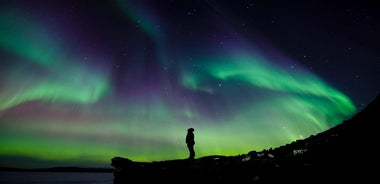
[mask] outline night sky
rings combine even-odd
[[[6,1],[0,1],[0,166],[21,167],[82,166],[110,167],[111,157],[120,156],[137,161],[153,161],[188,158],[188,153],[185,141],[187,128],[194,127],[196,157],[212,155],[235,155],[277,147],[324,131],[351,117],[366,106],[380,92],[380,23],[379,8],[374,1],[301,1],[240,0],[222,1],[213,0],[99,1]]]

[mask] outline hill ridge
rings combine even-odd
[[[111,159],[111,166],[115,167],[114,174],[114,184],[129,183],[131,180],[148,181],[153,178],[157,181],[175,181],[179,178],[186,178],[187,181],[234,182],[262,183],[281,182],[287,181],[292,182],[304,182],[305,179],[311,179],[322,182],[329,181],[371,181],[374,177],[373,172],[371,168],[372,162],[378,160],[376,156],[372,157],[366,152],[376,145],[376,135],[375,131],[376,123],[380,122],[379,116],[380,102],[380,95],[377,95],[366,107],[347,120],[325,131],[301,140],[294,141],[291,143],[278,147],[260,151],[252,151],[248,153],[234,156],[213,155],[202,157],[192,160],[181,159],[146,162],[136,162],[127,158],[119,157],[115,157]],[[321,172],[325,174],[320,175]]]

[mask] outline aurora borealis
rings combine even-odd
[[[349,118],[368,103],[379,91],[379,55],[374,48],[379,40],[377,33],[379,26],[372,22],[378,18],[367,5],[359,6],[349,3],[342,7],[330,3],[324,13],[319,12],[324,2],[309,4],[301,2],[281,3],[253,1],[121,1],[8,1],[0,3],[0,160],[4,165],[18,167],[73,166],[109,166],[111,157],[120,156],[137,161],[151,161],[186,158],[188,154],[185,142],[187,128],[194,127],[196,157],[212,155],[235,155],[277,147],[326,130]],[[352,19],[343,16],[348,8],[352,14],[368,17],[360,29],[365,32],[354,38],[355,33],[338,33],[351,25],[353,31],[357,24],[348,24],[342,29],[339,24]],[[329,13],[337,13],[331,21]],[[319,30],[314,29],[313,25],[321,26]],[[314,24],[307,24],[312,17]],[[303,17],[298,16],[306,12],[310,12]]]

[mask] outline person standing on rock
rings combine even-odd
[[[187,159],[193,159],[195,158],[194,143],[195,145],[194,136],[194,129],[192,128],[188,128],[187,130],[186,141],[185,141],[187,145],[189,153],[189,158]]]

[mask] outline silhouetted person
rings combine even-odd
[[[194,138],[194,129],[192,128],[188,128],[190,129],[187,129],[186,141],[185,141],[187,145],[189,152],[189,159],[194,159],[195,155],[194,146],[195,143]]]

